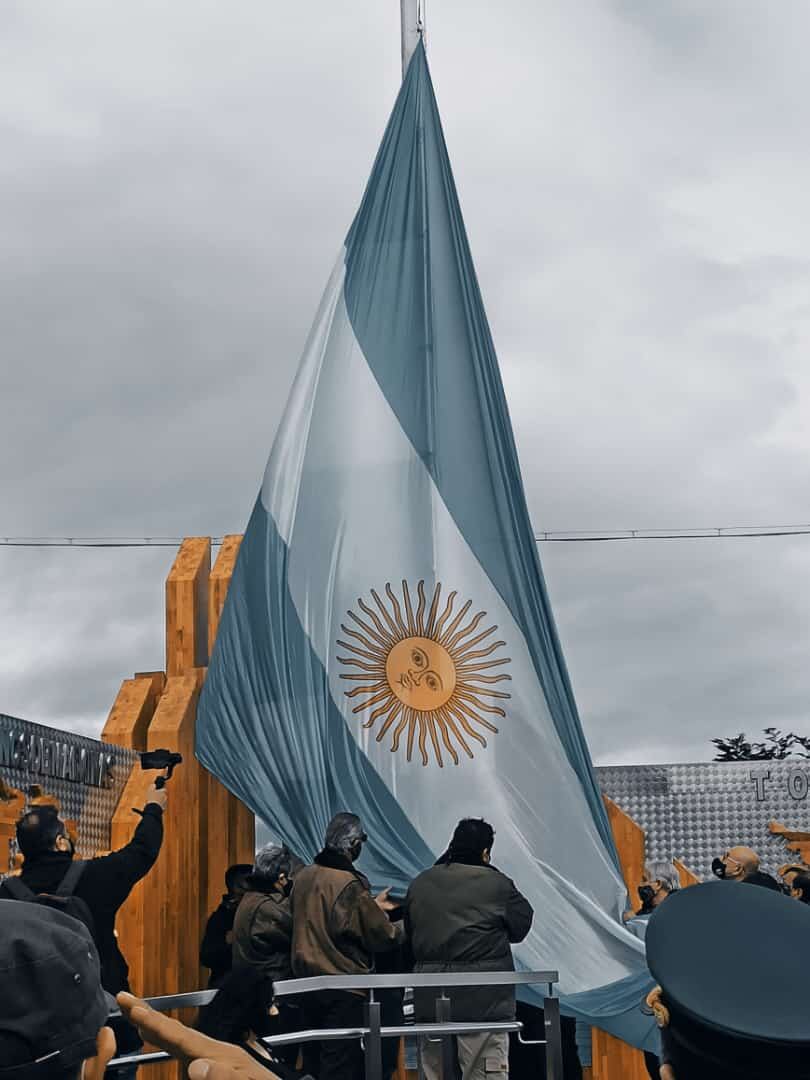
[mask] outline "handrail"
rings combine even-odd
[[[547,984],[550,988],[559,981],[558,971],[525,972],[454,972],[351,976],[320,976],[278,981],[273,985],[274,994],[279,997],[328,989],[332,990],[442,988]],[[216,995],[217,989],[157,996],[145,999],[152,1008],[162,1012],[185,1008],[195,1008],[209,1004]]]
[[[366,990],[370,992],[366,1007],[368,1027],[300,1031],[262,1039],[268,1047],[335,1039],[361,1039],[366,1048],[366,1078],[370,1080],[381,1075],[381,1039],[417,1035],[435,1036],[442,1045],[442,1075],[451,1076],[452,1035],[485,1032],[517,1032],[519,1039],[522,1026],[518,1021],[460,1022],[450,1020],[451,1001],[446,990],[463,987],[512,986],[546,983],[548,992],[544,999],[546,1039],[537,1041],[547,1043],[546,1068],[547,1080],[563,1080],[559,1018],[559,999],[553,996],[553,986],[559,980],[558,971],[476,972],[448,971],[389,975],[326,976],[281,980],[273,984],[274,995],[280,997],[329,990]],[[380,1021],[380,1003],[375,1000],[375,989],[433,989],[440,991],[436,1001],[436,1022],[382,1027]],[[157,996],[146,1000],[155,1010],[164,1011],[207,1005],[216,995],[218,990],[197,990],[189,993]],[[148,1064],[171,1059],[164,1051],[113,1059],[109,1067]]]
[[[546,983],[550,986],[559,981],[558,971],[498,972],[463,972],[449,970],[445,972],[353,976],[329,975],[284,980],[273,983],[273,993],[278,997],[324,990],[334,990],[434,988],[444,988],[523,985]]]
[[[522,1023],[518,1021],[491,1021],[481,1024],[466,1022],[412,1024],[381,1027],[379,1032],[383,1038],[398,1038],[421,1034],[430,1035],[472,1034],[487,1031],[510,1033],[522,1031]],[[261,1041],[269,1047],[308,1042],[321,1041],[326,1037],[332,1040],[346,1040],[366,1037],[371,1033],[369,1026],[337,1029],[310,1029],[284,1035],[264,1037]],[[162,1050],[110,1060],[108,1067],[147,1064],[170,1059],[170,1055]]]

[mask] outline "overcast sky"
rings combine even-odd
[[[204,0],[4,0],[0,53],[0,378],[3,535],[213,535],[243,530],[315,307],[365,184],[399,81],[398,3],[392,0],[209,3]],[[784,524],[810,521],[810,239],[808,138],[810,6],[800,1],[598,0],[427,0],[429,59],[470,240],[500,360],[534,524],[537,530]],[[774,725],[810,734],[810,536],[780,539],[541,545],[541,556],[589,743],[597,763],[706,760],[712,736]],[[163,666],[162,590],[172,551],[0,550],[0,711],[97,735],[123,677]]]

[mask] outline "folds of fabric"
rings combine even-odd
[[[535,927],[516,955],[521,967],[559,969],[563,993],[581,993],[644,976],[643,946],[620,923],[626,895],[600,793],[591,766],[538,558],[497,362],[471,258],[422,45],[411,61],[360,206],[323,296],[240,552],[199,706],[197,756],[295,850],[314,855],[331,814],[348,808],[361,815],[370,838],[362,866],[374,884],[401,890],[444,849],[455,821],[464,816],[485,816],[496,828],[495,860],[535,905]],[[622,1035],[624,1002],[613,1014],[600,998],[601,1026]]]

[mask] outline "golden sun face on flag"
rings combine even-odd
[[[356,603],[362,615],[350,610],[347,614],[354,627],[341,623],[341,629],[349,640],[338,639],[337,645],[349,655],[337,655],[338,662],[351,670],[340,673],[340,678],[358,684],[346,691],[346,697],[359,700],[352,710],[354,714],[370,711],[362,726],[375,730],[378,743],[390,735],[392,753],[398,751],[404,738],[407,761],[411,761],[416,742],[424,767],[430,762],[429,749],[440,767],[444,766],[443,749],[456,766],[459,762],[459,749],[472,759],[472,743],[487,747],[485,732],[497,734],[498,729],[488,716],[505,717],[505,710],[498,702],[507,700],[511,695],[495,687],[512,677],[501,670],[512,659],[496,655],[507,643],[491,639],[497,628],[496,624],[478,630],[486,618],[485,610],[470,616],[470,599],[456,610],[457,591],[449,592],[440,614],[442,583],[437,583],[428,605],[424,581],[418,581],[415,612],[407,582],[402,581],[402,603],[387,582],[384,600],[375,589],[370,593],[377,610],[361,598]]]

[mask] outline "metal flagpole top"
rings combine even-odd
[[[425,0],[400,0],[401,14],[402,77],[404,78],[411,58],[418,44],[419,40],[425,36]]]

